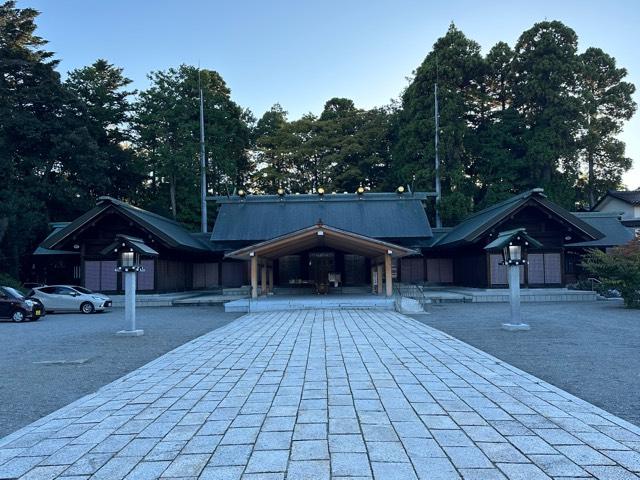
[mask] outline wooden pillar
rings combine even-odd
[[[392,296],[393,292],[392,279],[392,270],[391,255],[387,254],[385,257],[385,276],[386,296],[388,297]]]
[[[251,283],[251,294],[252,298],[257,298],[258,294],[258,257],[254,255],[251,259],[251,267],[250,271]]]
[[[261,293],[262,295],[266,295],[267,291],[267,267],[265,262],[261,266]]]
[[[274,268],[273,264],[271,264],[268,270],[268,289],[269,293],[273,293],[274,283]]]
[[[376,293],[375,288],[374,280],[375,278],[375,267],[373,266],[372,265],[370,269],[371,279],[371,294]]]
[[[377,270],[377,294],[382,296],[383,292],[383,265],[380,263],[376,266]]]

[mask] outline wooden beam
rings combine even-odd
[[[383,265],[381,264],[376,265],[377,271],[377,294],[382,296],[383,292]]]
[[[268,291],[269,293],[273,292],[274,284],[274,271],[273,264],[269,267],[268,272]]]
[[[385,278],[386,296],[391,297],[393,293],[392,278],[392,270],[391,255],[385,255]]]
[[[251,294],[252,298],[257,298],[258,294],[258,258],[255,254],[251,259],[250,265],[251,265],[250,273],[251,281]]]

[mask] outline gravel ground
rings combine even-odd
[[[51,314],[37,322],[22,323],[0,322],[0,430],[0,438],[87,394],[92,392],[165,353],[201,335],[225,325],[242,314],[225,313],[221,307],[150,307],[137,309],[137,325],[145,330],[145,335],[137,338],[116,337],[113,333],[124,328],[124,310],[117,308],[110,312],[92,315],[70,314]]]
[[[523,319],[532,326],[529,332],[507,332],[500,329],[500,324],[508,320],[509,304],[444,304],[431,306],[431,314],[412,316],[420,321],[447,333],[610,412],[640,426],[640,311],[621,308],[620,302],[604,302],[523,304]]]

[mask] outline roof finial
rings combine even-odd
[[[323,224],[323,222],[321,218],[318,218],[317,223],[318,226],[322,226]]]

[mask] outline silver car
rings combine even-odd
[[[112,300],[108,297],[102,294],[94,292],[86,288],[78,286],[58,285],[33,288],[31,296],[36,298],[42,302],[47,312],[60,311],[71,311],[75,312],[79,311],[86,314],[104,310],[112,305]]]

